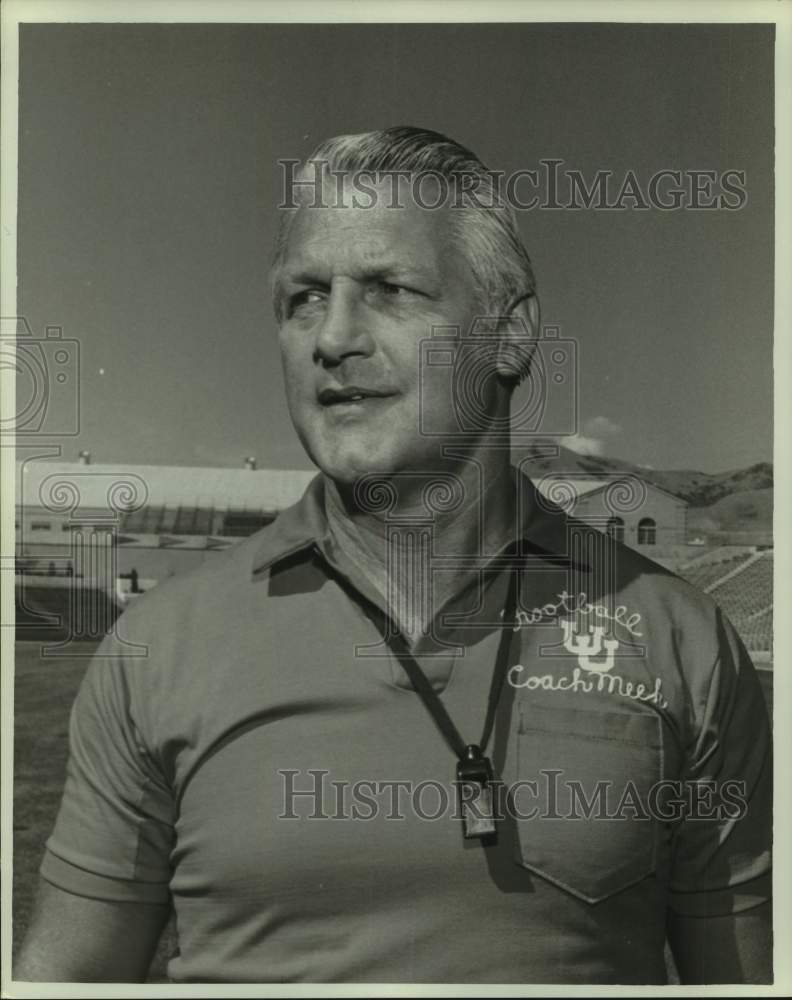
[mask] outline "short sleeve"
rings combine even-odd
[[[64,791],[55,827],[47,843],[41,873],[46,880],[68,892],[109,901],[168,902],[171,873],[169,859],[173,841],[173,798],[170,790],[136,724],[132,692],[133,671],[150,666],[144,658],[125,660],[123,646],[114,636],[105,639],[88,667],[71,712],[69,731],[70,748]]]
[[[718,652],[705,702],[700,708],[700,726],[694,746],[690,750],[687,769],[687,814],[674,833],[670,909],[683,916],[710,916],[727,915],[757,906],[771,897],[772,783],[772,741],[768,715],[756,669],[730,622],[718,611]]]

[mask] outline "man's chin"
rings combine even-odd
[[[396,471],[392,463],[378,459],[370,454],[366,455],[345,456],[314,460],[322,472],[340,486],[347,487],[352,487],[363,478],[392,475]]]
[[[321,471],[340,486],[350,487],[364,478],[389,477],[408,472],[413,474],[424,472],[428,473],[436,471],[442,461],[439,456],[434,457],[419,450],[399,448],[396,443],[384,440],[384,434],[355,437],[350,432],[346,440],[324,440],[317,438],[303,441],[310,458]]]
[[[351,487],[365,477],[389,477],[404,469],[404,462],[399,460],[399,456],[390,450],[381,447],[382,442],[368,441],[349,441],[332,448],[319,446],[312,449],[311,458],[321,471],[340,486]]]

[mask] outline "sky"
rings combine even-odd
[[[518,212],[520,229],[536,270],[544,322],[576,346],[578,433],[563,442],[584,453],[609,455],[659,469],[729,470],[772,459],[773,219],[773,33],[768,25],[408,25],[179,25],[37,24],[20,31],[19,309],[36,338],[55,325],[70,343],[72,405],[79,413],[79,433],[62,439],[63,458],[90,449],[93,461],[238,467],[251,454],[261,467],[311,468],[288,419],[267,277],[281,183],[278,159],[304,157],[327,136],[406,123],[436,129],[472,148],[493,170],[542,170],[541,161],[556,160],[592,181],[598,170],[611,170],[615,193],[631,170],[642,188],[660,170],[745,171],[745,204],[737,210],[636,210],[628,199],[624,210],[534,208]]]

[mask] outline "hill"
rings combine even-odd
[[[658,472],[653,470],[642,470],[644,478],[658,486],[685,499],[694,507],[710,506],[737,494],[766,492],[771,494],[773,485],[773,469],[771,463],[758,463],[743,469],[714,474],[687,470]]]
[[[766,535],[771,537],[773,525],[773,488],[740,491],[724,497],[707,507],[691,507],[688,511],[688,530],[690,535],[706,535],[716,532],[720,535],[727,534],[734,536],[736,543],[747,532]]]
[[[544,473],[570,473],[588,477],[631,473],[685,500],[694,508],[710,508],[724,499],[747,493],[754,495],[746,510],[755,511],[757,516],[768,508],[772,511],[772,499],[757,500],[757,495],[765,493],[771,499],[773,482],[773,466],[769,463],[758,463],[746,468],[712,474],[693,470],[656,470],[610,457],[579,455],[569,449],[560,446],[558,456],[549,456],[547,445],[536,444],[513,451],[513,460],[530,459],[527,470],[532,476]],[[727,504],[718,515],[730,510]]]

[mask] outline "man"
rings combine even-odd
[[[41,899],[16,974],[21,979],[133,980],[143,978],[171,904],[175,908],[180,948],[168,971],[176,981],[296,981],[664,983],[666,938],[685,982],[769,981],[769,741],[765,709],[752,665],[732,628],[711,601],[653,563],[569,518],[509,465],[509,411],[514,386],[536,365],[539,318],[533,273],[511,215],[496,203],[489,174],[473,154],[435,132],[400,128],[328,140],[293,179],[272,271],[288,402],[300,441],[321,471],[297,506],[206,569],[163,583],[125,613],[121,639],[108,639],[88,673],[73,710],[69,771],[61,810],[42,865]],[[136,658],[124,642],[146,644],[148,656]]]

